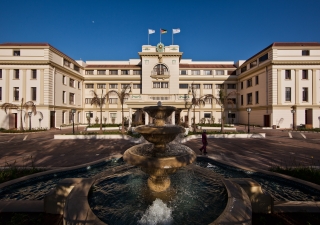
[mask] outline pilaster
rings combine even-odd
[[[299,92],[300,94],[299,83],[299,71],[297,68],[295,71],[295,100],[294,104],[299,104],[299,94],[300,96]]]
[[[277,88],[278,91],[277,102],[278,105],[282,105],[282,93],[281,80],[282,82],[281,75],[281,69],[278,69],[277,84],[278,87]]]

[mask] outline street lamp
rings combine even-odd
[[[251,108],[247,108],[246,110],[248,113],[248,133],[250,133],[250,126],[249,117],[251,110]]]
[[[230,126],[231,122],[230,124],[230,118],[231,110],[228,111],[229,124]]]
[[[31,130],[31,118],[32,112],[28,112],[29,120],[29,130]]]
[[[292,108],[291,112],[293,116],[293,119],[292,130],[295,130],[294,122],[294,118],[295,110],[293,109]]]
[[[73,135],[74,133],[74,115],[76,111],[76,109],[71,109],[72,114],[73,128]]]

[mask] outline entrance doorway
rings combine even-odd
[[[264,115],[264,127],[270,127],[270,115]]]
[[[9,114],[9,129],[16,129],[17,127],[17,113],[13,113]]]
[[[313,121],[312,119],[313,113],[312,109],[306,109],[305,112],[305,127],[308,129],[312,129],[313,127]]]
[[[55,111],[50,111],[50,128],[55,128]]]

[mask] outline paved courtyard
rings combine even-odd
[[[18,166],[30,166],[32,157],[33,164],[38,167],[48,167],[52,168],[63,167],[68,167],[95,161],[116,154],[123,154],[124,151],[135,144],[125,140],[53,140],[54,134],[72,133],[71,129],[66,130],[51,130],[46,132],[25,134],[0,134],[0,167],[10,164],[14,164]],[[209,155],[214,158],[248,167],[267,169],[271,166],[282,165],[294,166],[301,165],[315,165],[320,166],[320,133],[307,133],[293,132],[278,130],[263,130],[259,128],[255,128],[252,132],[262,132],[266,133],[266,139],[208,139],[209,144],[207,150]],[[201,154],[198,149],[201,147],[201,139],[195,139],[184,143],[194,150],[197,154]],[[236,128],[239,130],[245,130],[245,126]]]

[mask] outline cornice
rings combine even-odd
[[[3,65],[45,65],[49,64],[50,61],[46,60],[20,60],[22,61],[18,60],[19,61],[15,60],[6,61],[4,60],[0,60],[0,64]]]
[[[281,61],[273,60],[272,63],[274,65],[320,65],[320,61],[318,60],[302,61],[294,60],[296,61]]]
[[[129,77],[121,77],[123,76],[115,77],[110,77],[104,76],[106,77],[87,77],[89,78],[85,77],[83,78],[85,82],[88,81],[124,81],[128,82],[133,81],[141,81],[141,77],[140,76],[134,77],[130,77],[130,79],[127,78]]]
[[[55,67],[62,71],[70,74],[70,73],[74,76],[80,79],[80,80],[84,80],[84,78],[80,73],[76,73],[74,70],[70,69],[68,69],[62,66],[51,61],[47,63],[49,64],[48,65]]]
[[[195,81],[193,82],[202,81],[237,81],[237,76],[229,76],[224,78],[218,77],[199,76],[195,77],[184,76],[180,76],[179,79],[179,81]]]

